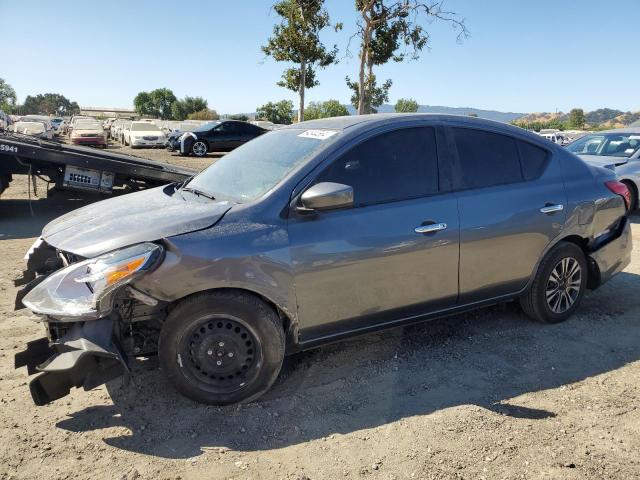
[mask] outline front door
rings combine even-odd
[[[438,168],[434,127],[414,127],[383,133],[364,141],[332,162],[312,183],[332,182],[350,185],[354,190],[354,208],[318,212],[310,215],[292,215],[289,221],[290,248],[294,270],[301,341],[369,327],[455,305],[458,293],[459,230],[456,196],[439,193]]]

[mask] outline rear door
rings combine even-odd
[[[566,198],[560,163],[554,160],[550,151],[527,141],[501,133],[469,128],[452,127],[447,129],[449,144],[456,155],[453,174],[454,188],[459,191],[460,231],[460,303],[464,304],[515,293],[525,287],[546,247],[564,229]]]
[[[434,127],[415,127],[381,133],[355,146],[335,159],[310,183],[333,182],[349,185],[354,189],[354,208],[318,212],[310,216],[291,215],[289,222],[290,251],[293,263],[302,341],[394,322],[399,319],[455,305],[458,293],[458,213],[455,195],[440,192]]]

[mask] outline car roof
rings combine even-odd
[[[306,121],[286,126],[285,128],[327,129],[340,130],[344,130],[356,126],[369,126],[382,125],[395,123],[400,121],[413,120],[422,120],[449,121],[458,122],[463,121],[473,123],[479,126],[509,126],[506,124],[490,120],[462,115],[435,114],[413,113],[379,113],[377,114],[355,115],[335,117]]]

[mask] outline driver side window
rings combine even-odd
[[[354,191],[354,206],[359,207],[373,204],[397,201],[438,193],[438,173],[435,132],[433,127],[414,127],[387,132],[367,140],[356,146],[336,160],[317,178],[316,183],[325,182],[334,182],[351,186]]]

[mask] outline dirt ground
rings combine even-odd
[[[160,376],[156,358],[135,362],[133,382],[125,388],[117,382],[90,392],[75,389],[70,396],[46,407],[35,407],[29,397],[26,369],[13,370],[13,355],[43,332],[25,310],[13,312],[15,289],[11,281],[19,275],[23,255],[49,219],[99,198],[66,193],[33,200],[31,217],[25,178],[17,178],[0,201],[0,479],[336,479],[340,478],[405,479],[631,479],[640,478],[640,254],[636,246],[632,265],[605,286],[587,295],[581,309],[571,320],[559,325],[540,325],[527,320],[515,306],[487,309],[418,326],[369,335],[290,358],[274,388],[257,403],[225,408],[201,406],[177,395]],[[160,150],[137,150],[135,154],[201,168],[214,159],[186,161]],[[640,238],[640,214],[634,218],[633,237]]]

